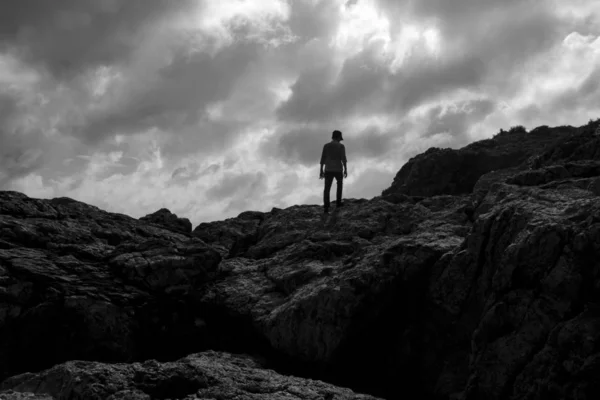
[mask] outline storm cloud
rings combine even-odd
[[[173,132],[184,132],[190,127],[199,127],[201,121],[208,125],[206,131],[197,133],[209,137],[207,141],[218,140],[232,131],[231,126],[225,122],[223,129],[209,118],[206,108],[209,104],[226,100],[239,79],[243,76],[244,69],[256,58],[256,49],[251,46],[236,46],[225,49],[214,56],[204,53],[198,53],[191,55],[183,53],[176,54],[167,65],[156,70],[144,79],[140,79],[132,73],[131,78],[115,87],[115,90],[101,107],[89,113],[76,133],[95,141],[104,136],[111,136],[118,133],[131,134],[153,128]]]
[[[429,136],[445,132],[449,133],[459,141],[468,130],[469,126],[474,122],[482,120],[496,109],[496,103],[490,100],[476,100],[457,104],[447,107],[438,106],[429,110],[427,120],[430,122],[423,136]]]
[[[121,62],[129,57],[143,42],[148,29],[155,28],[156,24],[173,13],[183,10],[192,4],[191,0],[172,1],[166,0],[62,0],[58,2],[30,0],[21,0],[4,3],[0,15],[0,45],[3,50],[16,53],[22,60],[47,69],[54,75],[62,79],[78,74],[89,68],[99,65],[110,65]]]
[[[18,118],[22,111],[17,98],[9,93],[0,93],[0,188],[12,179],[25,175],[40,168],[44,165],[44,160],[42,148],[48,144],[39,128],[27,129],[19,124]]]
[[[291,87],[292,95],[278,110],[279,117],[286,121],[333,121],[356,115],[369,115],[380,112],[405,113],[429,100],[460,90],[482,91],[484,87],[493,84],[494,94],[499,95],[523,84],[515,73],[521,71],[524,64],[552,46],[564,31],[557,17],[551,13],[551,5],[532,7],[529,1],[512,0],[508,2],[463,0],[459,2],[445,2],[437,0],[429,0],[424,2],[410,1],[382,2],[395,15],[394,11],[411,13],[415,19],[438,29],[436,37],[443,38],[445,46],[429,57],[419,53],[402,61],[401,68],[391,69],[392,56],[386,53],[385,46],[392,46],[377,39],[367,42],[362,50],[346,59],[339,70],[332,59],[330,64],[310,69],[300,76]],[[413,54],[419,48],[426,48],[428,44],[426,35],[414,40],[409,53]],[[401,33],[406,21],[406,15],[390,26],[391,31]],[[505,81],[510,77],[513,83]]]

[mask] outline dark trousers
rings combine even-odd
[[[342,202],[343,178],[343,172],[327,172],[326,170],[325,174],[324,203],[324,209],[328,210],[330,206],[330,190],[335,177],[337,185],[336,198],[336,204],[339,206]]]

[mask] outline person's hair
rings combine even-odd
[[[342,136],[342,135],[341,131],[337,130],[334,130],[332,134],[332,138],[334,139],[343,137]]]

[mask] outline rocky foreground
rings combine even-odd
[[[516,149],[523,136],[530,143],[519,160],[497,168],[481,170],[474,183],[469,162],[460,162],[442,185],[432,186],[433,179],[414,179],[435,164],[440,151],[432,150],[411,160],[383,195],[370,200],[349,200],[329,224],[322,223],[320,206],[297,206],[265,212],[246,212],[233,219],[201,224],[192,231],[190,222],[163,210],[138,220],[68,199],[37,200],[15,192],[0,192],[0,382],[0,399],[367,399],[359,392],[390,399],[595,399],[600,397],[600,139],[594,136],[595,126],[547,128],[529,133],[520,131],[503,133],[499,145],[471,146],[482,166],[487,158]]]

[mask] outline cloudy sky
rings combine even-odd
[[[456,148],[521,123],[529,129],[542,125],[580,125],[600,116],[600,2],[591,0],[56,0],[4,0],[0,6],[0,189],[21,191],[32,197],[47,198],[66,196],[138,218],[164,207],[197,223],[235,216],[242,211],[320,203],[323,182],[318,179],[320,152],[335,128],[344,132],[349,172],[344,196],[369,198],[380,194],[406,160],[432,146]]]

